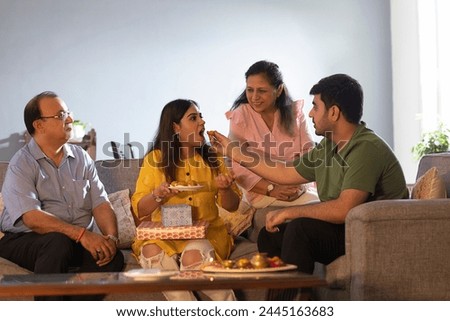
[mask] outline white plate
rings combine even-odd
[[[169,186],[169,189],[172,189],[180,191],[195,191],[200,189],[204,186],[200,185],[195,185],[197,186]]]
[[[136,280],[150,280],[154,279],[167,278],[171,276],[179,274],[179,271],[175,270],[170,270],[150,269],[133,269],[123,273],[126,277],[128,277],[132,278]]]
[[[297,265],[287,264],[286,265],[278,267],[270,267],[259,269],[248,268],[248,269],[231,268],[217,267],[219,266],[209,265],[205,266],[201,269],[205,272],[224,273],[265,273],[272,272],[285,271],[297,269]]]

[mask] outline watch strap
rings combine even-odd
[[[120,244],[119,243],[119,238],[113,235],[109,234],[108,233],[107,238],[113,240],[116,245]]]

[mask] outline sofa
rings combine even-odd
[[[446,198],[435,199],[418,199],[379,201],[362,204],[351,210],[346,219],[346,253],[328,265],[317,264],[314,273],[326,279],[330,286],[313,289],[312,299],[319,300],[450,300],[450,256],[446,255],[450,247],[450,199]],[[109,194],[125,190],[133,192],[140,166],[140,160],[134,159],[95,161],[99,176]],[[239,231],[235,231],[235,247],[230,258],[249,257],[257,252],[256,239],[259,229],[263,227],[267,209],[254,210],[247,208],[238,214],[246,219],[239,223]],[[446,195],[450,195],[450,153],[425,155],[420,161],[417,176],[418,180],[416,185],[424,182],[419,179],[433,167],[446,191]],[[161,293],[143,294],[108,294],[106,300],[165,300]],[[15,274],[32,273],[0,257],[0,274]],[[239,300],[265,300],[265,290],[240,290],[235,292]],[[126,270],[139,267],[129,248],[121,248],[126,258]],[[2,184],[7,163],[0,163],[0,185]],[[126,208],[130,205],[124,202]]]

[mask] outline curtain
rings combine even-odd
[[[422,131],[425,132],[437,129],[441,123],[446,127],[450,129],[450,17],[450,1],[446,0],[418,0],[418,20],[419,50],[421,101],[421,123]]]

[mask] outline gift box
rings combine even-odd
[[[192,226],[163,226],[162,222],[144,221],[137,227],[136,232],[136,238],[139,240],[159,239],[164,240],[191,239],[201,239],[206,238],[206,233],[209,223],[209,222],[202,220],[197,221],[193,221]]]
[[[179,204],[177,205],[167,205],[161,206],[162,225],[166,227],[173,226],[192,226],[192,210],[191,206],[183,204]]]

